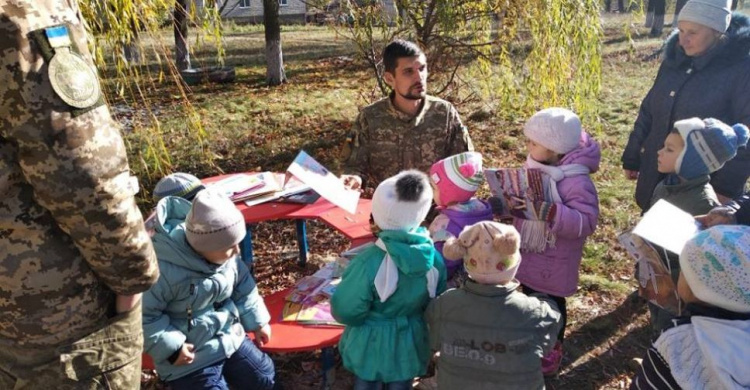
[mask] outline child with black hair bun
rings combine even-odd
[[[420,226],[430,209],[433,195],[427,176],[419,171],[412,170],[402,172],[384,181],[376,188],[372,201],[372,217],[381,231],[375,244],[352,259],[331,299],[332,313],[335,319],[347,326],[339,344],[344,366],[358,377],[354,389],[412,389],[412,378],[425,374],[430,355],[427,326],[422,316],[430,300],[444,291],[446,286],[446,271],[442,258],[435,248],[426,228]]]

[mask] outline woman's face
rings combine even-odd
[[[685,21],[680,21],[678,24],[679,36],[679,43],[682,47],[687,55],[693,57],[702,55],[716,43],[721,34],[718,32],[710,28],[693,22]]]

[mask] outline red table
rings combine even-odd
[[[276,202],[270,202],[248,207],[242,202],[235,204],[243,215],[247,226],[247,234],[242,246],[242,258],[252,268],[252,224],[270,220],[287,219],[295,220],[297,224],[297,236],[300,252],[300,262],[305,263],[307,252],[306,227],[305,223],[306,219],[320,219],[348,238],[355,247],[375,239],[370,229],[371,200],[360,199],[355,214],[351,214],[336,206],[321,197],[313,204],[299,204]],[[322,356],[324,381],[328,379],[328,372],[333,366],[333,347],[337,344],[343,332],[343,327],[304,325],[294,322],[281,322],[285,297],[291,289],[287,289],[264,297],[265,303],[271,315],[272,340],[262,347],[263,351],[280,353],[312,351],[322,349]],[[142,367],[146,369],[153,369],[154,365],[150,356],[144,353]],[[203,179],[206,184],[219,180],[229,175],[224,175]]]

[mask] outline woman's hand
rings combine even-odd
[[[361,189],[362,181],[362,180],[359,176],[353,175],[342,175],[340,178],[343,183],[345,188],[353,190],[357,190]]]
[[[721,206],[713,209],[706,215],[696,216],[695,219],[705,228],[709,228],[717,225],[734,224],[736,223],[736,218],[734,210],[728,207]]]
[[[636,180],[638,177],[640,172],[632,170],[624,169],[625,174],[627,179],[630,180]]]

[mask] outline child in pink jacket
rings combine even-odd
[[[599,144],[582,130],[580,120],[576,114],[564,108],[548,108],[538,112],[529,119],[524,127],[528,152],[525,168],[537,168],[549,175],[554,184],[551,192],[554,199],[551,205],[544,205],[548,211],[547,223],[542,225],[543,232],[530,232],[529,226],[539,226],[530,223],[524,226],[526,220],[514,216],[514,224],[521,234],[521,245],[522,261],[517,276],[526,293],[542,292],[551,296],[560,309],[563,325],[559,333],[557,342],[552,351],[542,358],[542,369],[545,376],[556,375],[562,358],[562,344],[567,316],[565,298],[574,294],[577,289],[581,259],[585,240],[596,228],[599,211],[597,191],[588,174],[598,171],[601,155]],[[538,239],[541,235],[546,238],[540,247]],[[524,205],[531,208],[540,205]]]

